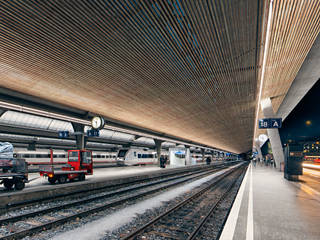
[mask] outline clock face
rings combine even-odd
[[[98,129],[102,127],[102,122],[101,118],[96,116],[97,117],[92,118],[91,124],[94,129]]]

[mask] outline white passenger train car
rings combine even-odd
[[[137,148],[132,148],[128,149],[123,149],[119,150],[117,160],[119,164],[126,165],[144,165],[157,164],[157,154],[155,150],[149,150]],[[168,151],[161,151],[161,155],[164,156],[168,156]]]
[[[16,157],[25,159],[28,164],[31,165],[37,165],[50,164],[51,157],[50,150],[42,149],[38,149],[34,151],[31,151],[24,148],[15,148],[14,150],[14,154]],[[117,156],[117,152],[108,152],[98,151],[94,151],[92,152],[93,158],[93,163],[95,164],[112,163],[116,163]],[[66,164],[67,162],[67,152],[63,150],[53,150],[53,164],[59,165],[60,164]]]
[[[117,152],[97,151],[92,152],[93,157],[93,161],[94,165],[116,163],[119,165],[142,165],[157,164],[157,155],[155,150],[148,150],[137,148],[131,148],[129,149],[122,149]],[[29,165],[46,165],[50,164],[51,154],[49,149],[39,149],[32,151],[25,148],[14,148],[14,156],[20,158],[25,159]],[[61,150],[53,150],[53,164],[58,165],[67,163],[67,151]],[[168,151],[162,151],[161,155],[168,157]],[[166,163],[169,164],[169,162]]]

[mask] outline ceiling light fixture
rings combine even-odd
[[[256,115],[255,119],[254,136],[253,135],[254,139],[256,134],[257,128],[258,118],[259,114],[261,98],[265,75],[266,62],[267,58],[269,44],[270,34],[271,21],[272,17],[273,0],[270,1],[269,9],[267,27],[266,36],[264,52],[262,68],[260,84],[258,98]]]

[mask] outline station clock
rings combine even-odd
[[[104,127],[105,123],[104,118],[99,116],[94,116],[96,117],[93,117],[91,121],[91,125],[93,129],[102,129]]]

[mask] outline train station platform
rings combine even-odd
[[[299,240],[303,239],[313,240],[320,239],[320,230],[319,226],[320,218],[320,192],[314,187],[318,185],[311,185],[311,180],[307,181],[307,176],[302,177],[299,182],[291,182],[284,179],[283,173],[269,167],[263,166],[255,166],[250,165],[245,176],[220,238],[220,240],[265,240],[294,239]]]

